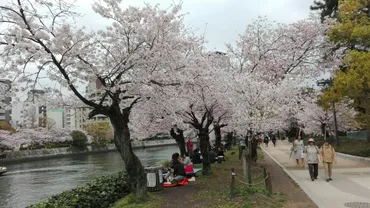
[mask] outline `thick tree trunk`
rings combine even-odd
[[[210,148],[209,144],[209,140],[208,129],[201,129],[198,134],[200,141],[200,148],[203,159],[203,167],[202,174],[205,175],[210,175],[211,173],[211,164],[209,158],[209,148]]]
[[[130,133],[128,125],[129,121],[129,117],[130,111],[125,109],[121,112],[118,106],[116,108],[111,110],[108,114],[111,122],[114,129],[114,142],[124,162],[126,170],[130,180],[129,180],[131,192],[135,193],[138,199],[143,198],[147,196],[147,181],[145,172],[140,160],[133,152],[130,139]]]
[[[217,124],[218,125],[214,125],[215,139],[215,146],[217,151],[220,146],[221,148],[221,140],[222,138],[221,133],[221,129],[219,125]]]
[[[184,140],[177,143],[179,147],[180,151],[180,155],[183,156],[184,156],[186,151],[186,147],[185,143],[184,138],[181,139]]]
[[[252,144],[252,150],[251,154],[252,152],[251,156],[252,160],[257,161],[258,157],[257,153],[258,141],[254,138],[252,136],[251,146]]]
[[[250,156],[253,161],[257,161],[258,157],[257,152],[258,142],[259,141],[255,139],[254,136],[251,136],[251,142],[248,142],[249,138],[247,135],[245,139],[246,144],[248,147],[250,151]],[[248,134],[251,135],[252,135],[252,133]],[[248,146],[251,145],[251,147]]]

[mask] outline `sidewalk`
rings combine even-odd
[[[287,172],[287,173],[317,205],[319,208],[343,208],[370,207],[370,165],[368,164],[337,157],[338,164],[334,165],[333,174],[333,181],[329,182],[326,182],[322,164],[319,165],[319,175],[318,180],[312,181],[309,176],[308,170],[302,167],[296,167],[294,159],[289,157],[291,145],[286,141],[277,141],[276,148],[270,143],[268,148],[263,147],[266,153]]]

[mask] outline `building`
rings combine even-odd
[[[66,109],[65,118],[65,127],[72,130],[79,130],[84,129],[84,125],[95,121],[101,121],[108,120],[108,117],[107,117],[103,115],[97,115],[90,119],[88,118],[89,113],[91,112],[92,108],[83,104],[79,106],[75,107]],[[104,91],[102,88],[102,84],[98,79],[94,81],[96,82],[89,82],[86,88],[86,95],[87,99],[91,100],[94,102],[99,102],[103,95]],[[110,102],[110,98],[106,98],[106,100],[102,103],[108,105],[108,102]]]
[[[65,123],[65,127],[71,130],[75,130],[77,129],[76,124],[76,119],[75,112],[76,112],[75,108],[67,108],[66,111],[65,116],[66,118]]]
[[[17,129],[21,127],[23,122],[23,118],[24,102],[22,101],[15,103],[12,106],[12,126]]]
[[[48,110],[47,113],[47,127],[50,128],[65,128],[66,126],[66,117],[65,110],[63,109],[57,109],[53,110]]]
[[[29,91],[27,97],[26,101],[24,101],[23,108],[21,112],[21,116],[20,127],[23,128],[47,127],[47,109],[45,97],[45,91],[41,90],[37,90],[35,89]]]
[[[11,88],[11,82],[10,80],[0,79],[0,89],[1,87],[0,93],[6,96],[0,96],[0,121],[4,121],[10,124],[12,119],[11,114],[12,113],[11,108],[11,96],[6,95],[6,91],[7,93]],[[10,109],[7,108],[9,107]]]

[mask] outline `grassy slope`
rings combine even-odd
[[[231,168],[234,168],[238,175],[238,179],[244,181],[242,174],[243,172],[241,162],[238,158],[238,152],[236,148],[231,151],[226,152],[225,154],[227,161],[221,164],[216,164],[212,165],[213,175],[209,176],[204,176],[200,175],[195,182],[190,182],[190,186],[194,186],[194,192],[185,197],[187,197],[193,200],[186,202],[188,207],[193,207],[196,205],[202,207],[261,207],[278,208],[282,207],[285,202],[285,197],[278,194],[268,195],[264,188],[264,183],[254,186],[256,187],[249,188],[244,184],[236,180],[236,189],[234,198],[230,196]],[[115,204],[112,208],[131,207],[146,207],[151,208],[162,207],[163,203],[158,195],[159,194],[150,194],[150,200],[143,202],[136,202],[132,195],[123,199]],[[260,183],[264,178],[262,173],[263,169],[256,164],[252,169],[253,183]],[[234,155],[230,155],[232,151],[236,153]],[[260,159],[263,155],[261,153]]]

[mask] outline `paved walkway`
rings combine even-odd
[[[346,208],[350,207],[357,208],[370,208],[370,165],[363,163],[337,157],[337,165],[334,165],[333,174],[333,181],[329,182],[329,183],[325,181],[325,176],[322,164],[319,165],[319,175],[318,180],[311,181],[307,168],[296,166],[293,158],[289,159],[290,149],[290,144],[286,141],[277,141],[277,146],[275,147],[270,143],[268,148],[263,147],[267,154],[275,160],[287,173],[292,179],[296,181],[305,193],[321,208]],[[362,206],[354,206],[344,205],[347,203],[354,203],[352,202],[362,203]]]

